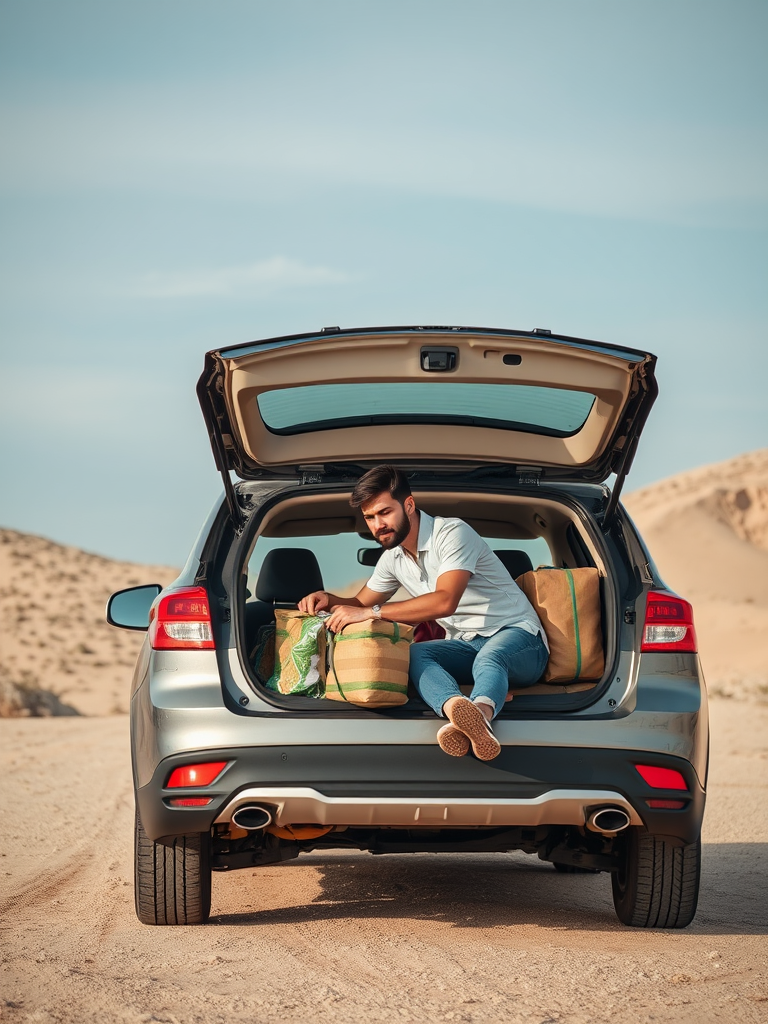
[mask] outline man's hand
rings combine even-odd
[[[373,618],[373,614],[370,607],[365,607],[345,605],[338,605],[334,607],[329,618],[324,621],[327,628],[335,633],[339,632],[348,624],[362,621]]]
[[[329,592],[324,591],[316,591],[303,598],[298,604],[298,611],[315,616],[318,612],[328,610],[331,605]]]

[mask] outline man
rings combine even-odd
[[[543,673],[549,653],[543,628],[532,606],[482,538],[461,519],[433,517],[417,509],[406,476],[393,466],[383,464],[362,475],[349,499],[352,507],[359,508],[374,537],[384,550],[371,577],[355,598],[342,598],[320,590],[302,599],[298,609],[309,614],[330,610],[327,627],[336,633],[349,624],[371,618],[415,624],[435,618],[446,631],[446,639],[411,645],[410,675],[421,697],[447,722],[436,734],[441,749],[453,756],[464,756],[471,746],[479,760],[492,760],[501,750],[490,724],[503,706],[511,680],[516,688],[534,684]],[[389,600],[401,586],[412,596],[407,600],[393,602]],[[463,697],[458,683],[472,683],[471,697]]]

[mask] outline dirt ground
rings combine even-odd
[[[768,1021],[768,902],[765,891],[768,808],[768,702],[718,699],[711,705],[714,731],[710,793],[704,832],[703,880],[698,916],[683,932],[643,931],[622,927],[614,917],[608,875],[563,875],[528,855],[424,855],[312,854],[284,864],[214,876],[212,923],[202,927],[153,928],[140,925],[134,915],[132,885],[132,800],[126,716],[0,720],[3,822],[0,865],[3,963],[0,1018],[8,1022],[220,1024],[245,1021],[379,1021],[642,1022]]]

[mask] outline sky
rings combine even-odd
[[[221,488],[193,390],[208,349],[331,325],[460,324],[556,332],[644,349],[657,354],[660,395],[643,437],[626,489],[767,445],[768,297],[768,4],[763,0],[538,0],[388,0],[279,0],[0,0],[0,524],[124,560],[180,565]]]

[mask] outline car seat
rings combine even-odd
[[[517,549],[501,549],[493,552],[500,560],[509,573],[513,580],[517,579],[522,574],[533,569],[533,565],[529,556],[525,551]]]
[[[299,601],[311,592],[324,589],[321,571],[314,551],[302,548],[276,548],[266,554],[257,578],[254,600],[245,603],[245,633],[249,646],[255,638],[260,626],[274,622],[274,611],[276,607],[295,608]]]

